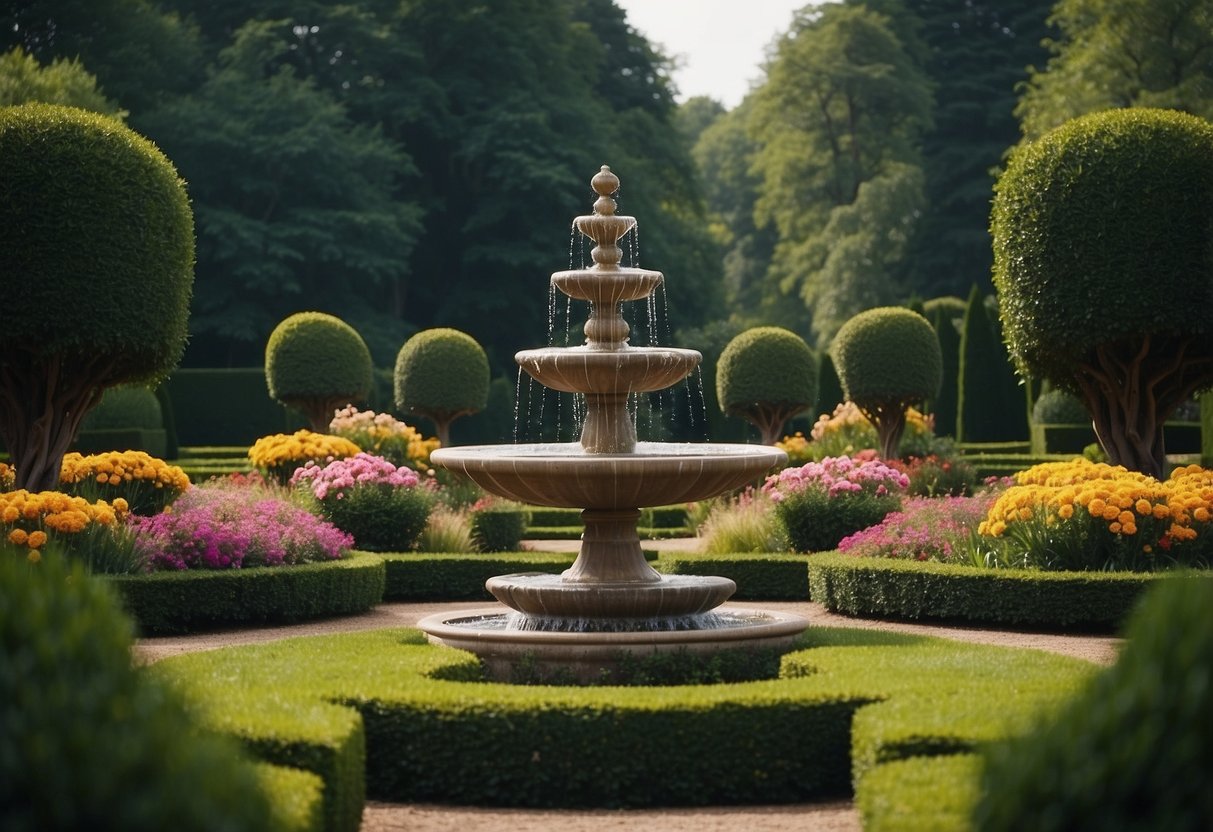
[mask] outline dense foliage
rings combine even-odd
[[[379,0],[225,3],[196,0],[31,0],[0,11],[0,52],[18,44],[41,63],[77,59],[138,130],[152,137],[178,165],[190,185],[198,220],[198,284],[186,363],[191,366],[254,366],[274,324],[303,307],[339,315],[363,334],[379,367],[390,367],[398,347],[413,331],[436,326],[459,327],[483,343],[497,372],[513,368],[510,358],[520,344],[544,344],[546,275],[566,265],[569,219],[587,206],[586,180],[605,162],[621,174],[626,188],[621,208],[644,224],[646,262],[669,269],[670,323],[676,327],[720,315],[719,258],[707,231],[689,149],[677,138],[668,59],[626,23],[625,13],[610,0],[430,0],[391,4]]]

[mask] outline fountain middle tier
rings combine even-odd
[[[524,350],[516,353],[515,360],[531,377],[546,387],[563,392],[607,394],[627,394],[664,390],[688,376],[702,360],[701,354],[695,350],[659,347],[625,347],[621,349],[603,349],[588,345],[576,347],[553,347]]]

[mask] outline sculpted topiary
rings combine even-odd
[[[845,394],[863,413],[877,430],[883,459],[895,459],[906,421],[906,410],[938,392],[942,376],[942,358],[938,337],[928,321],[917,313],[903,307],[882,307],[865,311],[853,317],[842,326],[832,342],[830,351]]]
[[[185,345],[194,260],[193,220],[184,185],[169,160],[151,143],[113,119],[74,108],[38,104],[0,109],[0,296],[0,435],[16,470],[16,487],[36,491],[56,488],[61,462],[83,419],[110,385],[158,382],[177,365]]]
[[[998,293],[1004,337],[1019,371],[1082,397],[1109,461],[1160,478],[1165,460],[1162,423],[1193,393],[1213,386],[1213,124],[1176,111],[1129,109],[1103,112],[1073,120],[1016,151],[997,185],[991,223],[995,256],[993,280]]]
[[[490,380],[488,359],[482,347],[470,335],[448,327],[421,331],[407,340],[398,354],[395,369],[394,391],[395,405],[402,412],[418,414],[434,422],[440,443],[444,447],[450,444],[450,425],[456,418],[482,410],[486,406]]]
[[[721,354],[716,371],[717,396],[722,412],[740,417],[753,424],[760,430],[762,444],[773,444],[781,438],[783,427],[787,420],[810,409],[817,399],[817,363],[809,347],[801,337],[790,331],[779,327],[756,327],[742,333],[730,341]]]
[[[163,427],[162,407],[155,393],[146,387],[123,385],[108,389],[96,407],[85,416],[80,426],[85,430],[97,430],[131,428],[154,429]]]
[[[326,433],[336,411],[348,404],[364,402],[372,387],[373,364],[368,347],[357,331],[337,317],[322,312],[301,312],[284,319],[271,333],[266,346],[265,370],[269,393],[272,398],[303,413],[314,432]]]

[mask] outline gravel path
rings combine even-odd
[[[368,802],[363,817],[363,832],[599,832],[789,832],[807,830],[826,832],[856,832],[862,828],[858,814],[850,803],[698,808],[691,809],[570,811],[478,808]],[[148,662],[187,652],[277,640],[295,636],[410,626],[426,615],[437,612],[451,612],[488,606],[484,601],[424,604],[384,603],[366,614],[294,625],[141,640],[135,647],[136,659]],[[817,604],[806,602],[759,602],[751,606],[805,615],[813,625],[877,628],[988,644],[1045,650],[1109,665],[1117,654],[1121,639],[1100,636],[1048,634],[859,619],[831,614]],[[688,542],[662,542],[669,548],[688,546]],[[552,544],[553,548],[577,544],[571,541]]]

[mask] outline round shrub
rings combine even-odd
[[[727,344],[718,361],[716,372],[717,398],[722,411],[749,421],[760,430],[762,444],[774,444],[781,436],[784,423],[789,419],[810,409],[817,399],[817,362],[805,341],[793,332],[779,327],[756,327],[739,334]]]
[[[301,411],[316,432],[326,432],[336,410],[350,403],[364,401],[372,387],[373,366],[369,349],[360,335],[349,325],[335,316],[319,312],[301,312],[284,319],[271,333],[266,345],[265,370],[269,394],[275,400]]]
[[[433,493],[421,484],[417,473],[406,466],[397,467],[381,457],[360,453],[349,459],[335,460],[322,467],[311,461],[291,477],[291,485],[304,485],[318,504],[321,515],[339,529],[353,536],[356,547],[376,551],[406,551],[413,547],[424,528],[435,501]]]
[[[901,435],[904,429],[906,409],[936,394],[942,381],[942,356],[938,337],[928,321],[921,315],[903,307],[880,307],[861,312],[842,325],[831,345],[830,352],[846,397],[860,408],[876,428],[884,458],[895,459]]]
[[[1000,830],[1169,830],[1193,832],[1213,828],[1213,790],[1208,787],[1213,757],[1213,629],[1209,625],[1209,606],[1213,598],[1213,579],[1179,577],[1162,581],[1147,596],[1128,624],[1126,646],[1115,665],[1096,678],[1084,692],[1028,735],[988,750],[982,799],[976,808],[974,828],[993,832]]]
[[[1022,372],[1083,396],[1112,462],[1158,477],[1164,471],[1163,419],[1194,390],[1213,384],[1213,222],[1213,126],[1203,119],[1175,111],[1135,108],[1108,111],[1077,118],[1015,151],[997,184],[991,219],[994,248],[993,281],[998,293],[1003,331],[1011,356]],[[1103,391],[1100,384],[1109,374],[1120,379],[1113,390]],[[1124,390],[1142,392],[1122,397]]]
[[[1032,410],[1032,421],[1036,424],[1086,424],[1090,422],[1090,416],[1081,400],[1071,393],[1057,388],[1042,393],[1035,403]]]
[[[232,746],[195,729],[177,695],[131,663],[132,628],[105,586],[52,552],[34,566],[7,544],[0,544],[0,826],[11,832],[74,830],[247,830],[273,829],[269,807],[258,787],[254,769]]]
[[[496,552],[517,551],[528,526],[530,517],[529,511],[524,506],[508,503],[493,503],[485,507],[474,508],[471,515],[471,533],[477,549],[482,552]]]
[[[81,423],[81,430],[99,430],[132,428],[141,429],[159,429],[163,427],[163,418],[160,404],[154,392],[146,387],[122,385],[107,389],[98,405],[85,415]]]
[[[482,347],[470,335],[451,328],[436,328],[419,332],[406,341],[397,356],[394,381],[394,397],[397,410],[418,414],[434,422],[441,446],[450,445],[449,426],[456,418],[482,410],[487,403],[490,380],[488,359]]]
[[[762,489],[775,504],[775,513],[791,548],[802,553],[834,550],[843,538],[881,522],[889,513],[898,509],[910,481],[905,474],[877,460],[859,460],[848,457],[832,457],[796,468],[788,468],[768,478]]]
[[[0,437],[15,466],[18,486],[37,491],[55,487],[60,460],[76,433],[80,420],[105,388],[124,383],[155,383],[178,364],[185,345],[194,260],[193,219],[183,181],[157,147],[112,118],[68,107],[28,104],[0,110],[0,293],[6,298],[0,310],[0,353],[8,359],[3,382],[10,403],[0,409]]]

